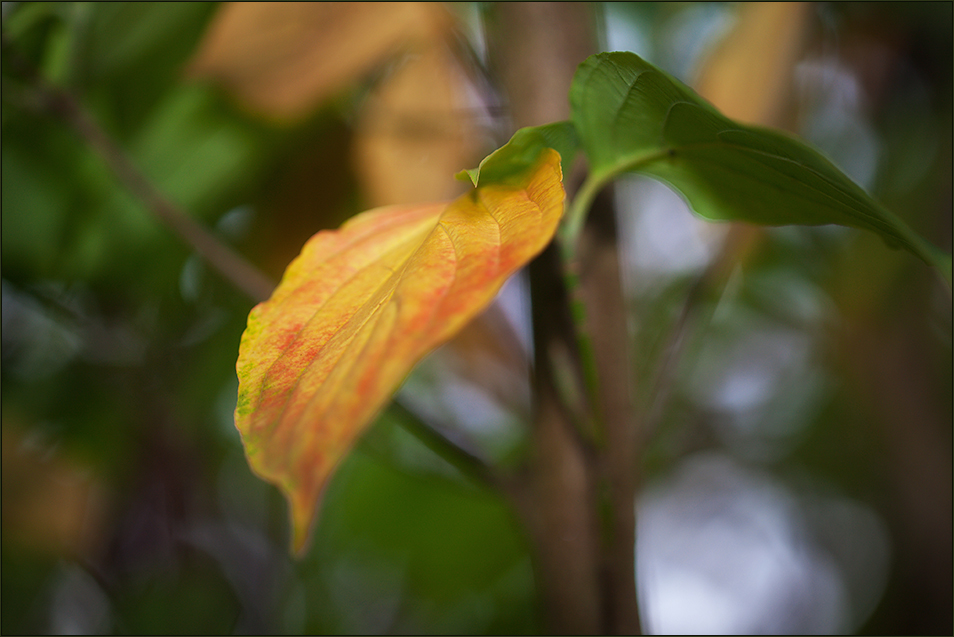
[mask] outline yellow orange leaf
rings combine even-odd
[[[300,552],[304,548],[322,489],[333,470],[411,369],[427,353],[450,338],[491,302],[504,281],[543,249],[552,238],[562,213],[564,196],[559,152],[546,149],[520,182],[484,185],[448,203],[391,206],[359,214],[336,231],[322,231],[312,237],[289,267],[271,298],[252,309],[240,347],[237,368],[240,385],[235,417],[252,470],[284,491],[291,505],[293,549]]]

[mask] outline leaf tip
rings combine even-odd
[[[320,498],[311,501],[301,490],[286,492],[286,497],[290,504],[291,532],[291,551],[294,557],[301,558],[305,555],[310,545],[311,535],[311,529],[314,523],[320,503]]]
[[[466,182],[470,181],[475,188],[478,184],[480,168],[479,167],[474,169],[465,169],[459,172],[455,175],[455,179]]]

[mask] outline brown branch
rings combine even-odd
[[[535,351],[535,409],[532,458],[525,493],[517,502],[533,544],[537,577],[545,607],[547,632],[586,634],[636,634],[640,629],[635,580],[635,547],[636,435],[628,356],[629,342],[619,281],[619,267],[612,202],[604,198],[584,230],[578,264],[579,284],[577,291],[586,307],[585,329],[589,334],[599,387],[596,405],[591,405],[603,430],[597,442],[587,441],[574,422],[572,405],[559,395],[562,388],[556,381],[555,368],[570,362],[569,377],[580,385],[579,393],[586,395],[581,370],[579,345],[558,249],[553,245],[531,264],[530,272]],[[496,3],[491,33],[491,52],[509,99],[514,128],[568,119],[568,89],[577,66],[596,49],[592,6],[585,3],[519,3]],[[565,184],[571,196],[578,180],[565,165]],[[555,360],[553,352],[572,353]]]
[[[526,491],[517,503],[533,544],[535,569],[545,611],[547,632],[569,634],[602,634],[602,600],[599,567],[599,542],[600,534],[591,451],[585,444],[572,412],[567,409],[558,383],[556,366],[577,362],[569,357],[553,358],[555,351],[575,352],[575,338],[567,294],[563,286],[558,247],[553,244],[530,264],[531,305],[534,340],[534,415],[531,436],[532,450],[524,487]],[[578,369],[570,369],[568,375],[579,382]]]
[[[168,200],[139,170],[114,140],[109,137],[70,92],[47,82],[37,71],[12,45],[5,32],[2,36],[3,54],[8,56],[12,66],[28,83],[39,99],[39,107],[59,117],[73,129],[106,163],[120,182],[158,219],[174,232],[203,258],[210,266],[256,302],[267,300],[275,286],[263,273]]]
[[[607,519],[603,521],[603,531],[600,567],[604,590],[604,631],[619,634],[637,634],[641,631],[635,576],[635,499],[641,476],[640,462],[643,437],[639,435],[642,425],[635,408],[633,392],[636,384],[630,361],[630,344],[624,298],[622,292],[614,199],[612,189],[606,189],[595,199],[582,233],[579,250],[580,276],[580,294],[587,310],[586,327],[590,336],[599,380],[599,408],[604,428],[605,444],[600,447],[597,462],[600,496],[609,507]]]

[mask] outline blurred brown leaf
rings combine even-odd
[[[451,17],[440,4],[411,2],[357,3],[237,2],[223,5],[211,23],[187,71],[190,77],[214,79],[231,91],[248,109],[279,121],[292,121],[302,117],[331,94],[365,74],[413,41],[430,39],[445,31],[451,23]]]
[[[48,554],[77,557],[87,553],[100,536],[104,523],[105,505],[102,487],[87,469],[74,460],[30,444],[27,436],[5,423],[2,433],[2,526],[5,539],[22,547]]]
[[[791,99],[793,70],[802,53],[811,10],[811,4],[795,2],[763,2],[759,3],[743,3],[739,8],[738,21],[703,66],[696,83],[696,90],[727,116],[750,124],[783,127]]]
[[[454,174],[477,163],[488,149],[484,147],[479,126],[482,105],[466,74],[449,48],[436,41],[407,57],[377,89],[364,105],[356,125],[354,162],[366,203],[372,207],[385,205],[449,199],[462,193],[466,186],[453,178]]]

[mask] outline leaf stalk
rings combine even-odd
[[[588,213],[596,196],[608,181],[605,177],[600,177],[590,172],[567,207],[566,217],[559,231],[559,235],[561,247],[561,255],[564,263],[571,263],[575,261],[580,236]]]

